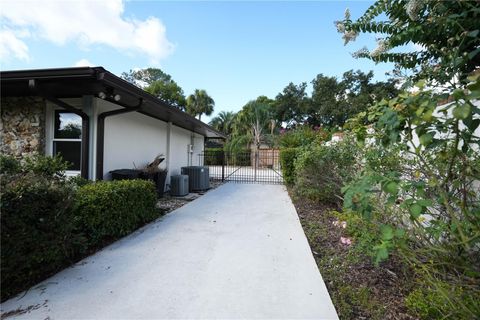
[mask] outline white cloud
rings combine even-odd
[[[73,64],[75,65],[72,66],[77,67],[92,67],[95,65],[93,64],[89,61],[88,60],[83,58],[83,59],[80,60]]]
[[[20,60],[27,61],[29,60],[28,47],[19,37],[14,31],[7,29],[2,29],[0,32],[0,60],[7,61],[13,58]]]
[[[2,1],[2,9],[0,13],[3,27],[7,25],[12,29],[23,30],[27,29],[32,36],[44,39],[58,45],[63,45],[72,41],[85,48],[89,48],[95,45],[106,45],[126,53],[140,53],[146,55],[152,63],[156,64],[173,52],[174,46],[167,38],[166,29],[162,22],[156,17],[150,17],[145,20],[132,19],[123,17],[124,9],[123,0],[79,1],[46,0],[40,1],[11,0]],[[11,47],[11,43],[6,43],[7,47]],[[14,49],[3,49],[4,42],[1,51]]]

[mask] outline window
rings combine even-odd
[[[70,167],[67,169],[74,171],[80,171],[81,167],[81,151],[82,119],[79,115],[69,112],[55,110],[53,146],[53,154],[55,155],[60,154],[63,158],[65,160],[71,163]]]

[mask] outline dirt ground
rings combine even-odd
[[[341,237],[348,237],[344,228],[333,225],[337,219],[330,211],[339,209],[337,208],[292,197],[306,235],[308,239],[319,269],[323,277],[338,313],[341,319],[417,319],[408,314],[404,302],[404,298],[409,290],[410,282],[408,271],[404,269],[395,257],[378,266],[374,265],[371,257],[365,256],[354,249],[355,243],[346,245],[340,241]]]

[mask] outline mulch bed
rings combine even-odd
[[[341,244],[340,237],[347,237],[345,229],[332,225],[338,219],[329,212],[339,209],[332,206],[296,198],[291,196],[321,273],[339,315],[340,319],[417,319],[408,313],[404,303],[404,299],[409,290],[411,282],[408,273],[394,257],[376,267],[373,263],[371,257],[363,256],[356,252],[352,252],[354,244],[350,245]],[[359,295],[356,290],[368,293],[365,295]],[[320,226],[316,231],[312,231],[312,226]]]

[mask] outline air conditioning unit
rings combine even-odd
[[[189,191],[199,191],[206,190],[210,188],[209,179],[209,171],[208,167],[202,166],[189,166],[185,167],[182,167],[181,170],[182,175],[188,175],[189,179]]]
[[[175,176],[171,176],[170,188],[170,194],[173,196],[184,196],[188,194],[189,192],[189,179],[188,175],[173,175]]]

